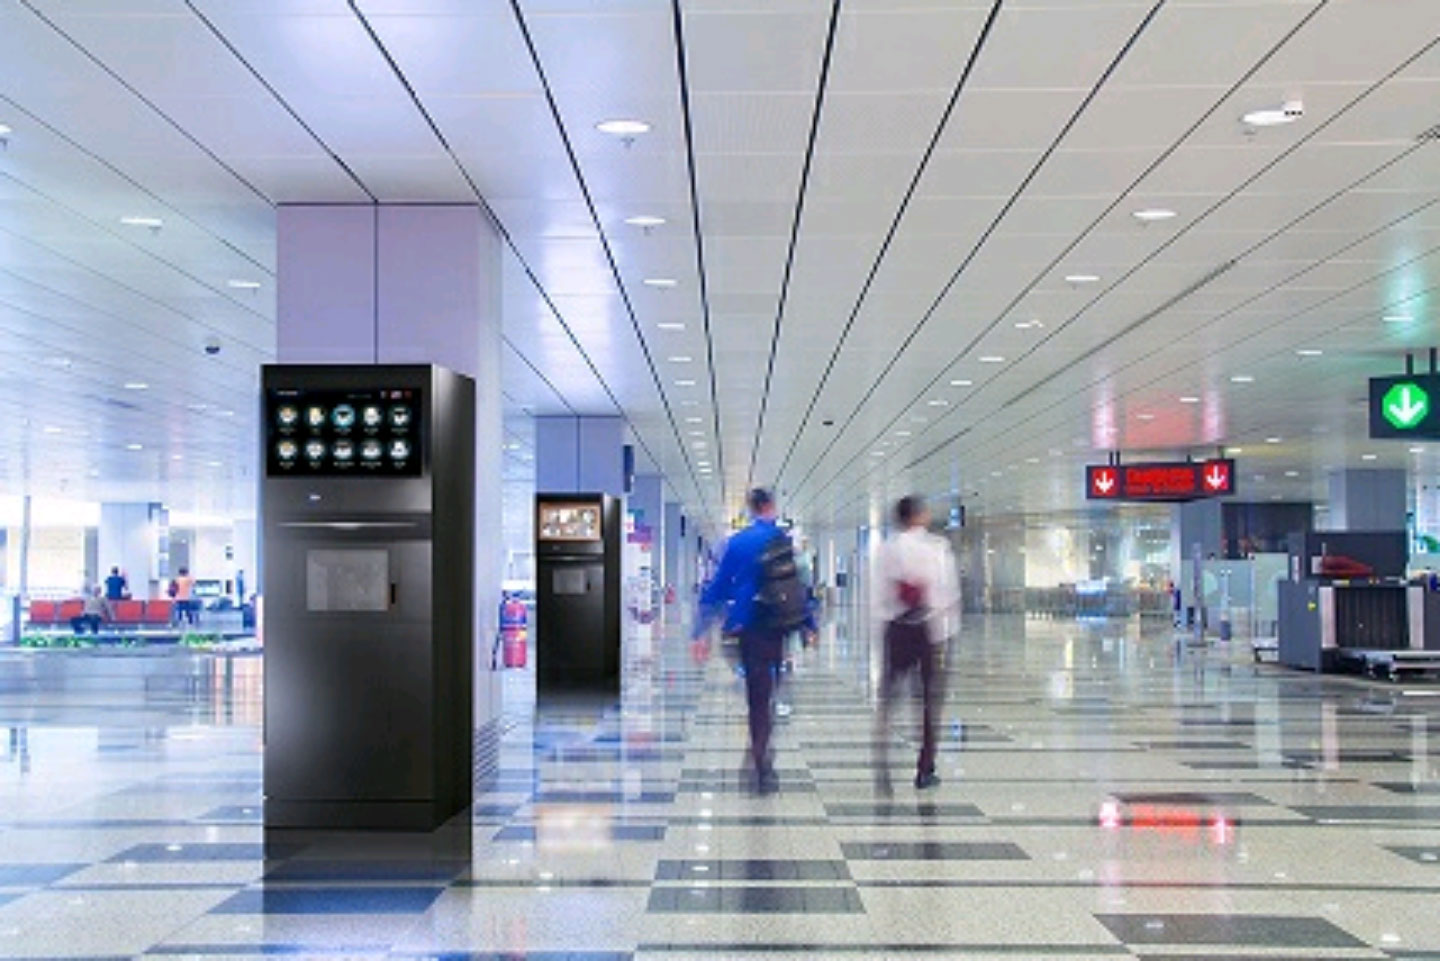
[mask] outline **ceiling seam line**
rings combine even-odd
[[[1081,243],[1153,172],[1183,146],[1190,136],[1214,114],[1326,7],[1330,0],[1320,0],[1253,64],[1192,124],[1163,152],[1137,176],[1125,190],[1017,294],[985,329],[979,337],[992,330],[1047,276]],[[951,368],[979,342],[976,336],[935,375],[916,396],[916,400],[935,387]],[[968,397],[967,401],[985,389],[999,374],[981,383]],[[1034,345],[1040,348],[1069,323],[1068,321]],[[887,432],[904,414],[903,410],[883,428]],[[1197,223],[1216,207],[1197,218]],[[845,466],[857,459],[857,454]],[[1275,161],[1284,159],[1288,152]]]
[[[1326,7],[1330,0],[1320,0],[1314,6],[1229,87],[1225,93],[1206,111],[1168,148],[1139,174],[1122,193],[1016,295],[987,327],[985,332],[991,330],[1021,302],[1042,280],[1095,230],[1101,222],[1123,202],[1149,175],[1174,154],[1197,129],[1220,109],[1247,82]],[[973,338],[971,342],[933,377],[916,397],[930,390],[944,377],[946,372],[979,341]],[[1034,347],[1041,347],[1070,323],[1068,319],[1061,327],[1043,337]],[[984,382],[971,393],[970,399],[982,391],[1000,374],[996,374]],[[1114,285],[1080,310],[1086,310],[1112,289]],[[903,416],[903,411],[886,425],[886,431]],[[1212,208],[1197,219],[1197,223],[1216,208]],[[1276,162],[1289,155],[1287,150]],[[1029,351],[1021,357],[1030,356]],[[1268,171],[1268,166],[1259,173]]]
[[[586,206],[597,232],[602,249],[644,358],[687,472],[698,492],[701,487],[656,364],[602,223],[551,86],[532,35],[518,0],[510,0],[511,9],[541,84],[549,108]],[[655,469],[661,469],[661,464],[656,460]],[[721,439],[716,436],[717,447]],[[706,501],[702,492],[702,504]]]
[[[516,354],[519,358],[555,396],[558,401],[573,415],[578,416],[578,412],[550,380],[514,343],[502,329],[501,336],[502,344]],[[523,411],[524,405],[520,405]]]
[[[171,128],[203,153],[213,162],[258,198],[273,208],[275,204],[272,199],[180,125],[157,105],[52,20],[33,5],[32,0],[17,0],[21,5],[77,51],[164,121]],[[199,227],[246,259],[253,259],[227,241],[202,226],[198,222],[192,221]],[[120,171],[107,161],[100,160],[108,167]],[[159,199],[151,190],[141,187],[146,192]],[[141,186],[138,182],[123,174],[137,186]]]
[[[300,115],[290,104],[239,51],[208,17],[195,6],[194,0],[183,0],[191,12],[212,35],[246,70],[266,91],[283,110],[310,136],[365,195],[372,203],[379,200],[358,175]]]
[[[63,211],[68,215],[91,226],[127,247],[160,264],[199,286],[216,294],[233,306],[268,323],[270,318],[232,299],[203,279],[145,247],[134,243],[107,225],[94,220],[55,197],[8,171],[0,170],[0,177],[12,182]],[[214,332],[214,327],[183,313],[178,309],[125,284],[69,256],[27,237],[20,238],[78,267],[134,293],[172,312],[188,318]],[[16,235],[0,226],[0,232]]]
[[[1157,0],[1105,68],[1055,137],[1014,191],[946,282],[849,414],[797,486],[803,487],[837,443],[904,354],[993,235],[1069,134],[1085,114],[1164,6],[1167,0]],[[976,337],[967,348],[966,353],[979,341]]]
[[[410,98],[413,105],[456,167],[457,171],[468,186],[484,214],[513,254],[562,328],[621,417],[631,428],[633,434],[652,461],[656,460],[638,429],[626,414],[618,399],[592,359],[579,342],[575,334],[502,223],[491,207],[471,175],[449,144],[443,133],[394,59],[354,0],[345,0],[351,11],[365,30],[374,45]]]
[[[680,0],[671,0],[672,26],[676,52],[676,64],[691,206],[691,214],[698,279],[702,321],[705,338],[712,411],[712,426],[716,443],[716,472],[720,480],[721,514],[727,509],[728,485],[726,477],[717,380],[715,370],[715,354],[709,298],[705,250],[695,157],[684,27]]]
[[[839,337],[778,471],[776,478],[777,485],[785,474],[805,431],[863,305],[885,259],[934,152],[937,148],[1002,8],[1004,0],[994,0],[987,17],[980,30],[925,150],[897,209]]]
[[[824,104],[838,23],[841,0],[832,0],[824,49],[822,56],[815,99],[796,199],[789,240],[770,343],[764,383],[754,439],[752,443],[746,487],[754,485],[759,450],[761,445],[778,350],[781,328],[786,308],[807,191]]]

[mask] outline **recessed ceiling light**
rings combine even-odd
[[[1178,398],[1180,403],[1185,404],[1197,404],[1201,402],[1201,398],[1193,395],[1186,395]]]
[[[120,218],[120,223],[127,226],[143,227],[153,229],[160,229],[163,225],[163,220],[157,217],[141,216],[128,216]]]
[[[123,386],[125,390],[140,391],[147,390],[149,386],[148,383],[135,381],[130,382],[126,382]]]
[[[176,453],[171,456],[171,461],[182,461],[184,458],[182,454]]]
[[[1241,119],[1244,124],[1253,127],[1271,127],[1292,123],[1300,119],[1304,112],[1303,102],[1298,101],[1288,101],[1278,107],[1263,108],[1245,113]]]
[[[1240,447],[1230,447],[1226,449],[1226,454],[1233,456],[1237,456],[1244,453],[1243,447]]]
[[[1026,464],[1036,464],[1040,463],[1040,458],[1036,457],[1030,457],[1026,458]]]
[[[1284,472],[1284,476],[1288,478],[1295,478],[1300,476],[1299,471],[1293,470],[1288,470]]]
[[[0,138],[6,137],[12,133],[13,133],[13,128],[6,124],[0,123]]]
[[[212,460],[207,462],[207,466],[214,468],[217,468],[223,466],[221,461],[216,460]]]
[[[1316,348],[1302,348],[1296,350],[1296,355],[1303,357],[1318,357],[1323,355],[1323,350]]]
[[[1137,419],[1144,421],[1150,421],[1154,420],[1156,415],[1152,413],[1145,412],[1136,414]]]
[[[646,215],[640,215],[627,218],[623,222],[629,225],[648,229],[666,224],[666,219],[662,217]]]
[[[63,432],[62,427],[51,425],[43,426],[43,432],[49,434],[59,434]]]
[[[228,409],[224,409],[216,411],[217,416],[224,417],[232,417],[235,415],[235,411]]]
[[[978,362],[985,364],[1001,364],[1005,362],[1006,358],[998,355],[986,355],[978,358]]]
[[[1037,319],[1030,319],[1032,320],[1019,321],[1014,324],[1015,328],[1021,330],[1040,329],[1044,327],[1043,322]]]
[[[897,437],[907,438],[913,436],[912,432],[908,430],[899,430],[895,432]]]
[[[689,432],[689,436],[696,437],[703,437],[705,432],[698,430],[693,430]]]
[[[46,363],[51,366],[57,367],[63,369],[69,369],[73,364],[72,358],[61,356],[47,358]]]
[[[1133,212],[1133,216],[1138,220],[1145,223],[1161,221],[1171,219],[1177,216],[1176,211],[1165,208],[1145,208]]]
[[[1265,438],[1265,443],[1270,444],[1278,444],[1282,443],[1282,438],[1278,436],[1270,436]]]
[[[699,406],[699,401],[692,399],[681,400],[680,405],[683,407],[694,407]]]
[[[972,381],[968,379],[957,379],[950,381],[950,386],[960,388],[969,387],[973,385]]]
[[[233,289],[246,290],[256,290],[260,289],[262,285],[259,281],[239,279],[231,279],[227,281],[227,286]]]
[[[1230,379],[1231,382],[1237,384],[1249,384],[1254,382],[1254,377],[1250,375],[1233,375]]]
[[[684,331],[687,327],[683,322],[662,322],[657,324],[658,329],[666,331]]]
[[[1373,461],[1377,459],[1378,455],[1371,453],[1367,453],[1362,455],[1361,459],[1365,461]]]
[[[871,457],[885,457],[885,452],[880,450],[875,450],[871,452]]]
[[[693,416],[685,418],[686,423],[695,424],[703,423],[703,417]]]
[[[696,381],[692,379],[681,379],[674,382],[677,387],[687,388],[696,386]]]
[[[675,355],[667,358],[670,363],[687,364],[693,362],[693,357],[686,355]]]
[[[1098,275],[1088,274],[1072,274],[1064,276],[1065,282],[1078,285],[1087,284],[1092,284],[1097,282],[1101,279]]]
[[[125,445],[125,449],[131,451],[138,451],[143,450],[143,445],[136,443],[129,443]]]
[[[1421,454],[1424,452],[1424,448],[1420,446],[1413,446],[1408,449],[1409,453],[1414,454]]]
[[[677,285],[677,281],[672,278],[646,278],[642,281],[645,286],[664,289],[672,288]]]
[[[949,402],[943,399],[936,398],[928,401],[928,406],[935,407],[944,407],[949,406]]]
[[[1403,314],[1387,314],[1381,317],[1384,323],[1400,324],[1409,323],[1413,319],[1411,315]]]
[[[609,135],[629,138],[644,134],[651,130],[650,124],[636,119],[611,119],[597,123],[595,127],[598,131]]]

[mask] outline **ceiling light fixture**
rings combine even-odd
[[[928,401],[928,406],[933,407],[944,407],[949,406],[949,402],[943,399],[936,398]]]
[[[4,138],[13,133],[13,128],[6,124],[0,123],[0,138]]]
[[[648,230],[663,225],[667,222],[665,218],[657,216],[645,215],[630,216],[623,221],[628,225],[639,227]]]
[[[1282,443],[1282,438],[1278,436],[1271,436],[1265,438],[1265,443],[1274,445]]]
[[[129,443],[125,445],[125,449],[129,451],[139,451],[143,450],[143,445],[136,443]]]
[[[1136,414],[1137,419],[1144,421],[1153,421],[1156,416],[1155,414],[1146,412]]]
[[[59,434],[64,431],[61,427],[50,425],[43,427],[43,432],[47,434]]]
[[[978,361],[983,364],[1000,364],[1005,363],[1006,359],[1005,357],[997,355],[986,355],[978,358]]]
[[[687,388],[696,386],[696,381],[692,379],[683,379],[674,381],[676,387]]]
[[[1226,453],[1231,456],[1237,456],[1244,453],[1244,447],[1230,447],[1226,449]]]
[[[695,416],[685,418],[686,423],[693,424],[698,424],[703,423],[704,418]]]
[[[1371,453],[1367,453],[1362,455],[1361,459],[1364,461],[1373,461],[1377,459],[1378,455]]]
[[[669,362],[679,364],[687,364],[693,362],[693,357],[686,355],[675,355],[667,358]]]
[[[1044,323],[1036,318],[1031,320],[1019,321],[1014,324],[1015,328],[1019,330],[1023,330],[1040,329],[1044,327]]]
[[[956,379],[950,381],[950,386],[959,388],[963,388],[973,386],[973,381],[966,379]]]
[[[1202,401],[1200,397],[1192,395],[1186,395],[1178,398],[1179,402],[1183,404],[1198,404]]]
[[[903,438],[907,438],[913,436],[913,432],[906,430],[897,430],[895,436]]]
[[[651,128],[650,124],[636,119],[612,119],[602,121],[596,124],[596,129],[600,132],[608,135],[631,139],[649,132]]]
[[[140,391],[147,390],[149,386],[148,383],[136,381],[127,382],[123,385],[124,389],[134,391]]]
[[[1136,219],[1144,223],[1156,222],[1171,219],[1177,216],[1177,212],[1173,210],[1165,208],[1145,208],[1140,210],[1135,211],[1132,216]]]
[[[127,226],[131,226],[148,228],[152,230],[160,230],[163,226],[163,220],[157,217],[141,216],[127,216],[120,218],[120,223]]]
[[[1288,470],[1284,472],[1284,476],[1288,478],[1296,478],[1300,476],[1299,471],[1293,470]]]
[[[1304,107],[1302,102],[1298,100],[1290,100],[1277,107],[1263,108],[1245,113],[1241,118],[1242,122],[1250,127],[1261,128],[1283,125],[1295,122],[1304,115]]]
[[[687,328],[683,322],[662,322],[657,324],[657,328],[664,331],[683,331]]]
[[[677,285],[677,281],[672,278],[645,278],[642,282],[645,286],[664,289],[672,288]]]
[[[1072,274],[1064,276],[1065,282],[1075,285],[1080,285],[1097,283],[1100,279],[1099,275],[1087,274]]]
[[[1230,377],[1230,382],[1237,384],[1247,384],[1254,383],[1255,378],[1250,375],[1234,375]]]
[[[1323,356],[1323,350],[1316,348],[1302,348],[1296,350],[1296,354],[1301,357],[1311,358],[1316,357]]]
[[[1384,323],[1399,324],[1409,323],[1413,320],[1412,316],[1405,314],[1388,314],[1381,317]]]

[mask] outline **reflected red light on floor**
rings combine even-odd
[[[1120,807],[1117,801],[1107,800],[1100,806],[1099,822],[1101,827],[1109,829],[1115,829],[1120,827],[1122,823]]]
[[[1127,827],[1134,830],[1161,833],[1195,841],[1207,839],[1215,845],[1224,846],[1234,842],[1238,825],[1236,821],[1223,814],[1217,815],[1181,808],[1135,805],[1126,811],[1120,802],[1110,799],[1101,803],[1098,815],[1098,823],[1101,828],[1112,830]]]

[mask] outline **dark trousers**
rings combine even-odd
[[[101,615],[91,614],[82,614],[71,619],[72,628],[77,635],[82,634],[87,627],[92,633],[98,635],[102,619]]]
[[[772,703],[783,650],[784,635],[776,631],[748,630],[741,633],[739,646],[741,660],[744,667],[748,707],[748,719],[751,747],[751,756],[757,773],[771,769],[770,744],[773,722]]]
[[[941,695],[937,666],[936,650],[931,640],[929,626],[924,623],[890,622],[885,629],[885,657],[880,694],[879,729],[877,736],[877,773],[883,778],[888,777],[888,742],[890,734],[890,719],[897,693],[902,684],[913,672],[918,671],[922,697],[922,743],[917,764],[918,774],[933,774],[936,765],[937,735]]]

